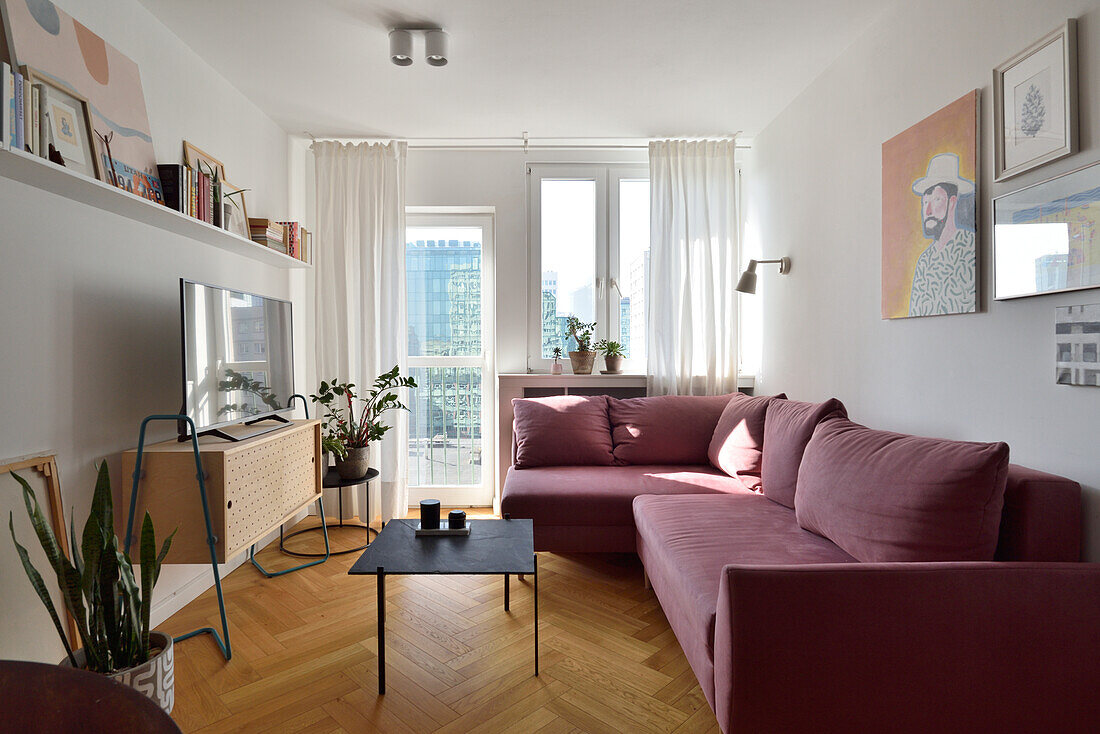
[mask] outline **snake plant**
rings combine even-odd
[[[65,605],[75,621],[88,670],[108,674],[144,663],[150,658],[150,616],[152,592],[175,531],[164,542],[158,555],[151,516],[145,513],[140,534],[140,588],[129,556],[114,533],[111,487],[107,464],[100,465],[89,517],[78,550],[74,521],[70,518],[72,561],[66,558],[28,483],[16,473],[11,474],[22,487],[24,502],[34,530],[57,579]],[[50,615],[71,664],[78,665],[57,611],[43,580],[15,535],[13,514],[9,513],[9,529],[28,578]]]

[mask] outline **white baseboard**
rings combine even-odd
[[[208,566],[200,566],[193,576],[177,585],[175,589],[163,597],[155,598],[151,608],[151,628],[155,628],[214,585],[213,570]],[[248,561],[247,553],[243,553],[224,564],[219,564],[219,574],[222,579]],[[257,544],[261,549],[278,539],[278,530],[260,540]],[[291,525],[305,518],[308,513],[304,511],[287,523]]]

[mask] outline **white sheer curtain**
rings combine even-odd
[[[647,316],[648,387],[650,394],[723,394],[737,390],[737,306],[736,291],[738,252],[737,182],[734,141],[694,141],[670,140],[649,143],[651,207],[650,295]]]
[[[407,143],[351,145],[325,141],[312,144],[316,160],[317,226],[315,245],[316,290],[316,363],[318,379],[336,378],[352,382],[361,390],[371,385],[377,375],[399,364],[403,375],[408,375],[405,261],[405,179]],[[380,444],[372,446],[371,465],[379,470],[382,520],[406,516],[408,504],[407,465],[408,420],[405,411],[387,412],[385,420],[392,427]],[[366,490],[361,487],[356,512],[364,522],[372,520],[366,516]],[[335,497],[326,497],[330,512],[335,508]]]

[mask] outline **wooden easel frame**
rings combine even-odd
[[[19,459],[0,464],[0,474],[32,469],[39,473],[45,480],[47,491],[47,504],[49,508],[52,529],[63,554],[71,560],[68,535],[65,525],[58,467],[54,455],[44,455],[30,458]],[[67,607],[63,605],[65,609],[70,643],[74,648],[81,644],[75,621]]]

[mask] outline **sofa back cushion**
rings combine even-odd
[[[1009,450],[1005,443],[976,443],[927,438],[870,429],[846,420],[832,420],[819,425],[804,452],[795,502],[796,517],[801,527],[828,538],[861,562],[992,561],[997,544],[1007,475]]]
[[[518,469],[546,466],[612,465],[614,460],[606,397],[565,395],[540,398],[513,399],[514,466]]]
[[[777,399],[785,399],[786,395],[748,397],[739,393],[730,399],[719,419],[709,444],[708,459],[711,465],[738,479],[749,489],[759,492],[761,485],[761,468],[766,412],[769,401]]]
[[[707,464],[708,448],[718,420],[732,395],[715,396],[660,396],[624,399],[609,398],[609,412],[612,429],[615,463],[622,465],[655,464]]]
[[[773,400],[768,403],[764,431],[764,447],[761,465],[762,490],[765,496],[789,508],[794,508],[798,474],[804,450],[818,424],[828,418],[837,417],[847,418],[847,414],[843,404],[835,397],[821,403],[814,403],[786,400]]]

